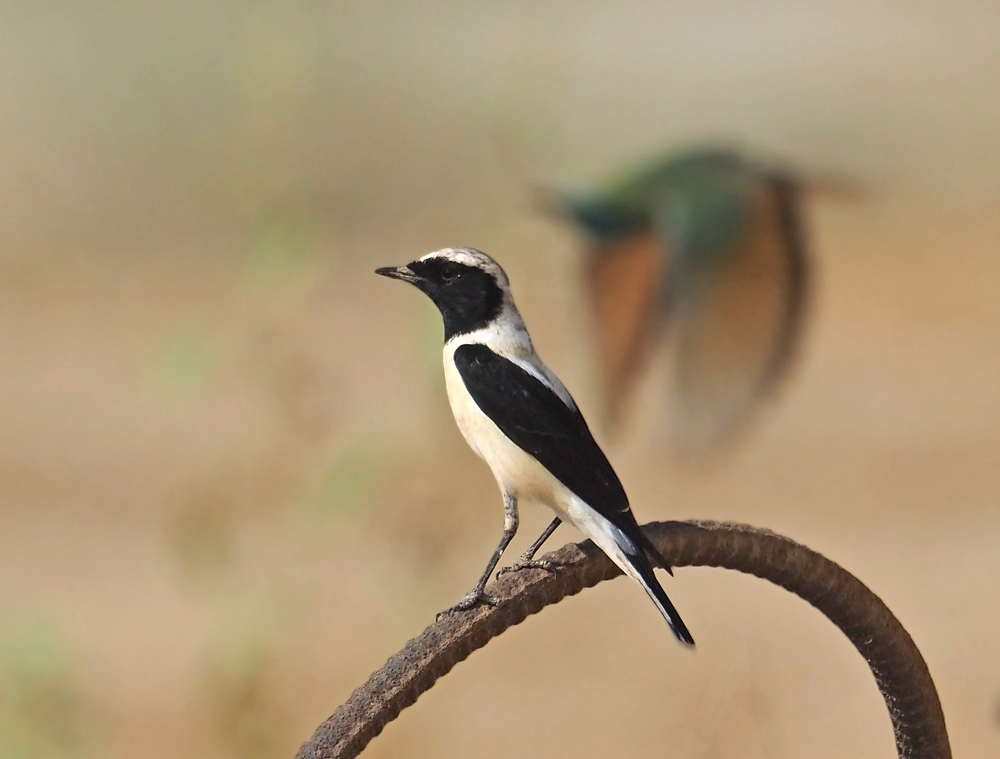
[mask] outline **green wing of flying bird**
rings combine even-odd
[[[658,236],[673,251],[673,268],[665,292],[675,348],[670,434],[679,449],[696,454],[710,451],[741,427],[762,399],[770,395],[787,373],[800,333],[805,304],[807,265],[800,226],[799,193],[794,181],[782,175],[749,170],[703,177],[667,191],[654,202],[653,217]]]

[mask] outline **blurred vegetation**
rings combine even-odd
[[[287,663],[282,658],[283,645],[279,639],[274,615],[259,610],[256,618],[244,619],[221,635],[202,658],[199,706],[212,737],[225,755],[253,759],[280,756],[283,748],[291,744],[296,737],[291,732],[291,714],[293,707],[287,687]]]
[[[64,638],[48,622],[0,623],[0,755],[6,759],[68,759],[95,755],[96,713],[83,692],[77,671]]]
[[[157,342],[154,349],[152,372],[152,381],[168,395],[183,400],[188,400],[203,390],[217,368],[218,358],[213,355],[205,332],[207,327],[205,320],[188,317],[178,320]]]
[[[182,502],[167,528],[168,539],[182,566],[192,576],[202,576],[223,568],[234,559],[236,535],[240,510],[235,496],[224,489],[205,488],[193,491],[191,496]]]
[[[243,262],[248,281],[259,292],[273,293],[288,289],[290,285],[299,284],[296,294],[301,297],[303,289],[315,283],[315,276],[321,268],[335,262],[335,257],[321,255],[318,222],[308,212],[306,208],[300,206],[282,214],[275,213],[263,215],[255,224],[250,234]]]
[[[319,476],[314,495],[311,499],[319,513],[324,517],[352,518],[376,501],[390,484],[392,473],[392,456],[380,446],[373,445],[370,441],[357,440],[351,442],[327,465]]]

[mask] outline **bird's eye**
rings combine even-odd
[[[456,264],[449,263],[444,266],[441,271],[441,276],[444,281],[452,281],[458,278],[460,274],[460,269]]]

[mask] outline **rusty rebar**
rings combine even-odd
[[[881,600],[860,581],[838,565],[806,547],[769,531],[733,523],[695,522],[668,522],[648,524],[643,528],[665,559],[675,566],[713,566],[735,570],[766,579],[803,598],[827,616],[848,637],[869,665],[887,705],[900,759],[950,759],[951,752],[939,699],[927,666],[910,636]],[[547,606],[621,573],[591,541],[568,545],[545,557],[560,566],[557,574],[534,569],[502,575],[488,590],[504,602],[497,607],[481,607],[444,618],[411,640],[326,720],[300,749],[296,759],[349,759],[357,756],[384,727],[448,671],[494,637]]]

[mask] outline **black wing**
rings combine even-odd
[[[481,410],[517,445],[535,458],[564,485],[595,510],[631,536],[636,523],[631,513],[625,492],[615,472],[593,437],[583,417],[577,409],[569,407],[541,381],[514,363],[500,356],[482,344],[465,344],[455,350],[454,361],[467,390]]]

